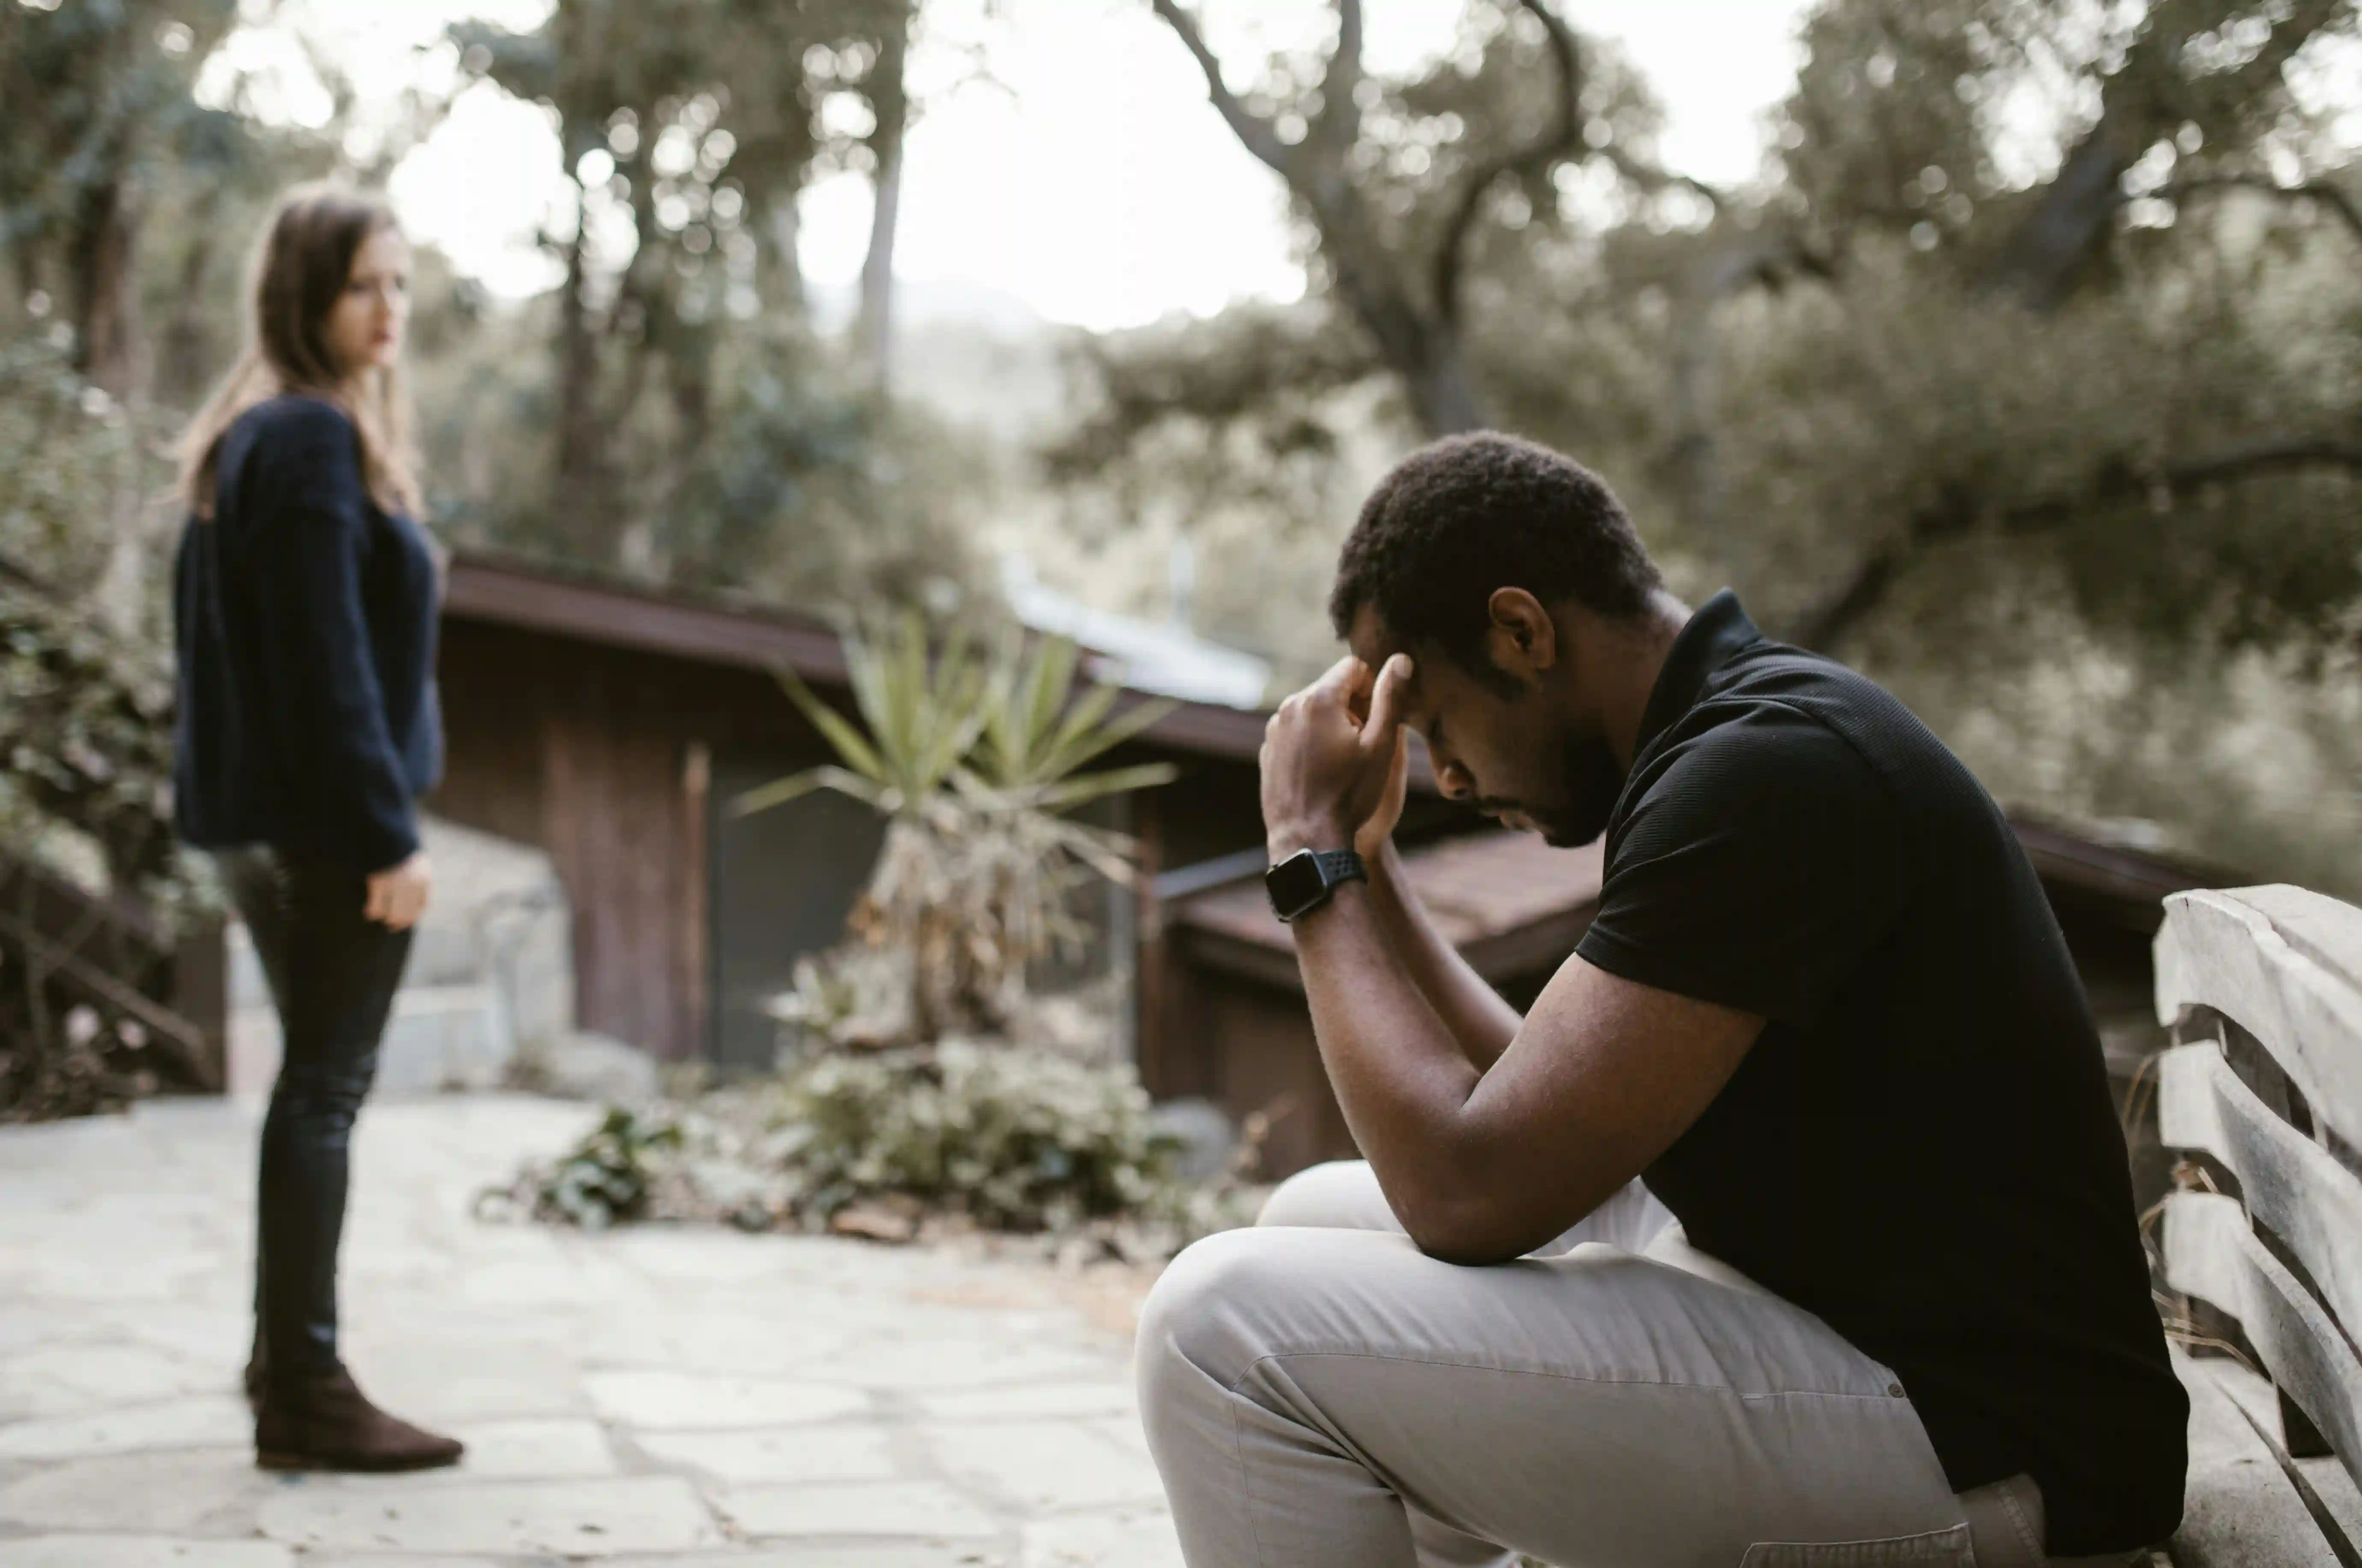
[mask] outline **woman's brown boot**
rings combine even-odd
[[[464,1449],[457,1440],[428,1432],[383,1412],[368,1400],[341,1364],[321,1373],[296,1374],[273,1368],[267,1378],[256,1420],[257,1463],[263,1469],[376,1472],[418,1470],[457,1464]]]

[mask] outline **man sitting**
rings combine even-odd
[[[1543,1561],[1577,1565],[2007,1565],[2125,1556],[2169,1535],[2181,1511],[2187,1408],[2151,1301],[2123,1144],[2088,1004],[2042,889],[2003,815],[1963,766],[1888,692],[1832,661],[1763,638],[1728,591],[1692,612],[1671,596],[1608,488],[1582,466],[1526,442],[1485,434],[1440,441],[1406,460],[1371,496],[1343,549],[1330,613],[1352,653],[1273,717],[1261,759],[1274,905],[1291,920],[1323,1062],[1365,1163],[1316,1166],[1280,1187],[1255,1228],[1203,1240],[1177,1259],[1147,1302],[1137,1351],[1143,1418],[1191,1568],[1389,1568]],[[1443,941],[1407,885],[1389,836],[1404,803],[1409,728],[1424,735],[1441,792],[1562,846],[1606,835],[1600,910],[1576,951],[1521,1019]]]

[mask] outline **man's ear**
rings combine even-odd
[[[1530,591],[1518,588],[1496,589],[1488,602],[1487,650],[1497,667],[1522,679],[1530,679],[1558,663],[1557,628],[1547,610]]]

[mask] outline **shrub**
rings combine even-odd
[[[713,1089],[695,1100],[638,1114],[616,1108],[579,1145],[553,1162],[526,1167],[509,1188],[486,1193],[481,1211],[593,1228],[635,1219],[727,1221],[747,1229],[833,1230],[890,1241],[964,1228],[1035,1235],[1131,1260],[1168,1257],[1194,1238],[1249,1219],[1253,1194],[1229,1176],[1202,1187],[1178,1175],[1179,1141],[1153,1126],[1147,1098],[1128,1068],[1093,1066],[1040,1048],[955,1041],[936,1047],[823,1055],[775,1080]]]
[[[1066,1230],[1082,1221],[1138,1212],[1153,1207],[1171,1186],[1178,1141],[1152,1129],[1146,1095],[1129,1075],[1087,1067],[1042,1052],[951,1043],[935,1049],[823,1057],[788,1081],[781,1092],[776,1126],[783,1139],[777,1151],[806,1184],[802,1206],[830,1213],[859,1198],[890,1194],[914,1199],[932,1209],[965,1214],[988,1228],[1014,1231]]]
[[[617,1222],[647,1217],[665,1155],[681,1148],[685,1138],[678,1121],[656,1117],[643,1118],[626,1108],[610,1107],[599,1126],[557,1162],[530,1173],[519,1185],[518,1195],[526,1198],[530,1217],[590,1229],[602,1229]]]

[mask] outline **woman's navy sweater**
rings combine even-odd
[[[411,518],[381,511],[363,483],[357,431],[344,412],[322,399],[285,394],[246,411],[223,436],[216,455],[215,515],[185,524],[176,566],[175,618],[179,677],[174,811],[182,837],[203,848],[267,844],[293,858],[330,861],[373,872],[400,863],[418,848],[415,801],[439,779],[443,741],[434,679],[437,571],[425,535]]]

